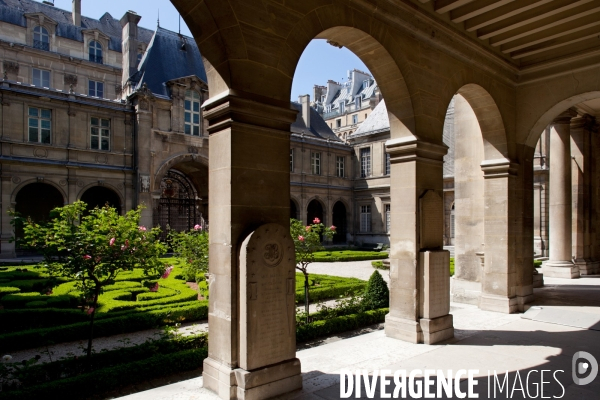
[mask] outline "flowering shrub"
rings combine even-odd
[[[134,267],[143,269],[145,275],[162,275],[171,270],[158,259],[166,252],[166,247],[156,238],[160,230],[157,228],[149,229],[139,226],[141,207],[130,211],[123,216],[119,215],[115,209],[108,206],[87,211],[85,202],[78,201],[73,204],[57,208],[52,211],[58,216],[47,223],[35,223],[31,219],[23,223],[24,243],[42,253],[44,257],[43,265],[51,275],[71,278],[77,282],[77,287],[83,294],[84,307],[90,316],[90,331],[88,345],[88,357],[91,356],[94,317],[98,304],[98,298],[105,286],[113,284],[118,274],[123,271],[132,271]]]
[[[309,280],[308,265],[314,261],[314,252],[324,249],[321,242],[321,236],[325,239],[331,239],[335,233],[336,226],[326,227],[321,223],[320,218],[315,218],[312,224],[304,226],[301,221],[294,219],[290,219],[290,232],[295,245],[296,268],[303,273],[305,280],[304,290],[305,292],[305,310],[307,317],[309,310]]]
[[[187,281],[201,281],[204,277],[204,273],[208,272],[208,232],[204,230],[200,225],[196,225],[191,230],[181,232],[169,231],[169,238],[175,255],[185,260],[184,275]]]

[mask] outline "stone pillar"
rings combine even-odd
[[[257,335],[248,336],[248,319],[244,320],[251,311],[249,294],[242,298],[244,290],[239,285],[254,283],[252,273],[245,273],[251,264],[243,265],[243,250],[249,247],[241,244],[250,233],[258,241],[257,228],[273,222],[289,231],[290,178],[289,172],[290,125],[296,118],[296,111],[290,109],[289,103],[278,103],[271,99],[243,97],[234,94],[229,91],[204,103],[204,114],[209,123],[209,213],[210,227],[209,252],[209,321],[210,337],[208,358],[204,362],[204,387],[216,392],[223,399],[267,398],[300,388],[302,380],[292,377],[300,375],[300,364],[295,358],[295,346],[291,349],[287,347],[294,341],[295,329],[280,332],[279,339],[285,339],[283,347],[273,349],[278,355],[251,360],[252,352],[265,345]],[[262,296],[258,290],[275,290],[280,282],[265,280],[257,288],[256,296]],[[295,320],[293,307],[285,310],[282,319]],[[271,323],[266,316],[261,316],[256,323]],[[271,271],[268,265],[259,271]],[[264,279],[262,272],[256,278]]]
[[[136,185],[138,204],[142,204],[146,207],[142,210],[140,224],[149,227],[154,226],[153,215],[153,201],[150,184],[154,180],[150,174],[152,170],[152,163],[154,155],[151,138],[152,120],[151,106],[149,100],[144,97],[138,95],[136,99],[136,117],[137,121],[136,125],[137,135],[136,133],[137,145],[137,179]]]
[[[447,151],[446,145],[423,142],[413,136],[389,140],[386,144],[386,148],[391,157],[391,201],[392,215],[390,247],[390,312],[386,317],[385,332],[387,336],[415,343],[434,343],[453,337],[452,317],[449,313],[449,253],[442,250],[443,242],[443,209],[442,192],[443,188],[442,171],[443,157]]]
[[[581,275],[589,275],[597,273],[600,263],[592,259],[591,230],[591,203],[590,199],[591,193],[591,134],[588,128],[589,122],[585,117],[572,118],[570,127],[571,139],[571,153],[572,159],[571,163],[572,183],[572,234],[573,256],[574,262],[578,267]]]
[[[569,110],[558,116],[552,123],[550,129],[550,177],[549,188],[550,192],[549,211],[550,242],[549,249],[549,259],[543,266],[544,276],[570,279],[579,277],[579,269],[572,261],[572,195],[571,155],[570,146],[570,120],[577,114]]]
[[[517,272],[517,250],[516,243],[520,229],[518,225],[517,207],[521,198],[517,192],[518,188],[517,178],[519,165],[507,159],[485,160],[481,165],[484,174],[485,229],[484,227],[485,259],[482,280],[482,292],[479,305],[481,309],[507,313],[516,312],[519,308],[518,304],[516,270]]]
[[[1,223],[0,244],[0,258],[16,258],[15,245],[14,241],[11,241],[14,235],[13,227],[11,224],[11,218],[9,214],[9,210],[14,210],[15,204],[11,204],[11,196],[13,188],[13,183],[9,168],[4,164],[1,178],[0,176],[1,194],[1,214],[0,219]],[[8,171],[3,170],[8,168]]]
[[[547,127],[542,134],[536,146],[533,163],[534,175],[534,252],[536,257],[548,258],[548,164],[549,130]]]

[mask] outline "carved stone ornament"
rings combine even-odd
[[[78,79],[77,75],[69,74],[65,74],[64,77],[64,84],[68,85],[77,86]]]
[[[265,245],[263,254],[264,260],[267,265],[271,267],[275,267],[280,263],[283,258],[284,252],[280,243],[274,242],[270,242]]]

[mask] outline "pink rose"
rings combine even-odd
[[[169,265],[161,277],[163,279],[167,279],[174,267]]]
[[[92,258],[90,255],[85,255],[84,254],[83,259],[88,260]]]
[[[110,239],[109,244],[111,246],[113,246],[115,242],[115,238],[114,237]]]
[[[304,236],[300,235],[299,237],[298,235],[298,239],[300,242],[304,242],[305,239]]]
[[[87,314],[90,315],[94,312],[95,308],[94,310],[94,307],[89,307],[87,311]]]
[[[305,229],[306,232],[310,232],[311,230],[311,226],[306,226]]]
[[[336,226],[332,225],[330,228],[330,230],[335,231],[336,230]]]
[[[194,230],[200,230],[202,229],[201,225],[197,224],[194,226]]]
[[[148,229],[144,226],[139,226],[139,231],[142,231],[144,232]]]
[[[152,292],[157,292],[159,288],[159,284],[157,282],[155,285],[149,288],[149,291]]]
[[[314,224],[318,224],[322,222],[321,221],[319,218],[315,218],[313,221]]]

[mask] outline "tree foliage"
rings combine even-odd
[[[208,232],[202,229],[201,225],[197,225],[189,231],[179,232],[172,231],[168,233],[175,255],[184,259],[186,264],[184,271],[185,277],[187,281],[200,281],[204,279],[204,275],[208,270],[208,253],[209,247],[208,236]]]
[[[51,275],[67,277],[76,281],[79,289],[82,293],[83,306],[90,316],[90,335],[88,343],[88,356],[90,356],[93,333],[93,320],[99,297],[105,286],[112,284],[119,273],[123,271],[129,271],[141,267],[147,276],[168,276],[172,268],[161,262],[160,257],[165,254],[166,248],[157,238],[160,228],[149,229],[139,225],[142,207],[130,211],[121,217],[114,208],[108,206],[87,210],[84,202],[79,201],[53,210],[54,218],[46,222],[38,223],[28,219],[23,224],[23,242],[30,247],[42,253],[44,260],[42,264]]]
[[[366,310],[385,308],[389,306],[389,291],[388,286],[379,271],[375,270],[368,281],[363,298],[363,305]]]

